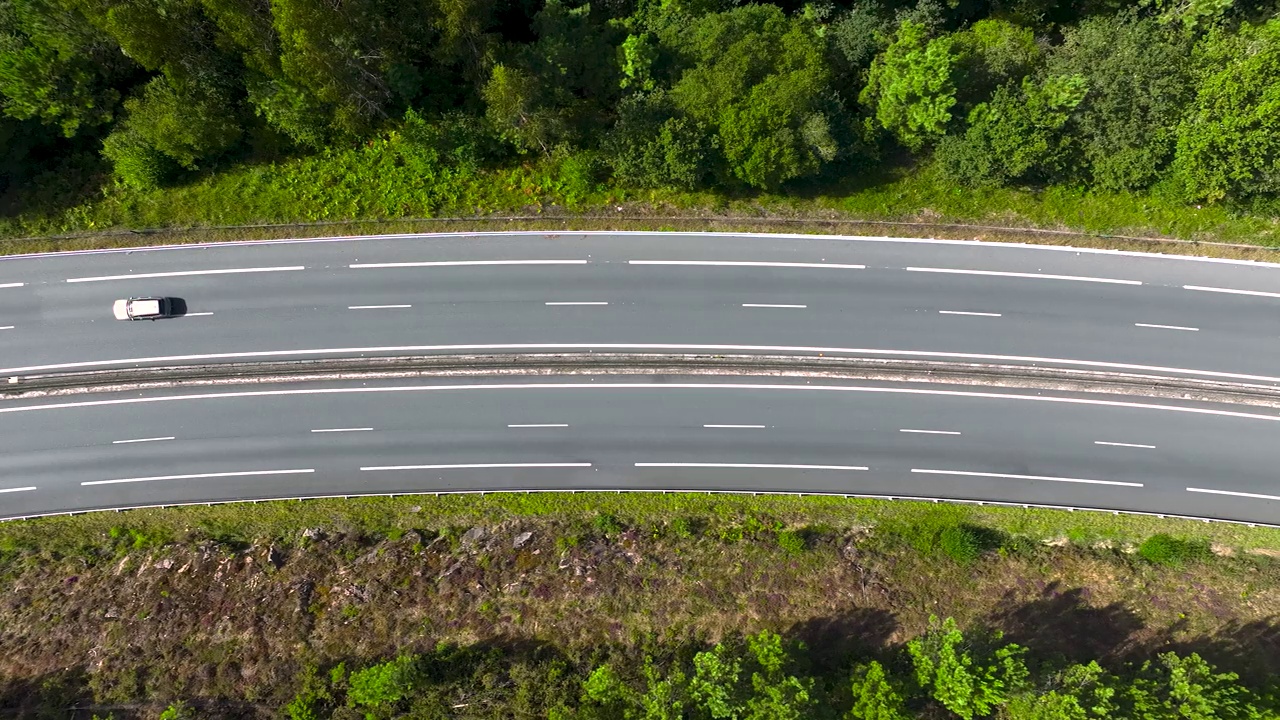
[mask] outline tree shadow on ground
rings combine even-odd
[[[1066,588],[1058,581],[1045,586],[1036,598],[1029,601],[1015,591],[1009,591],[986,618],[984,625],[1004,631],[1006,640],[1028,647],[1033,654],[1047,659],[1056,658],[1070,662],[1107,661],[1116,659],[1129,648],[1130,638],[1145,628],[1142,620],[1122,603],[1113,603],[1100,607],[1089,605],[1087,588]]]
[[[1159,653],[1173,651],[1182,656],[1196,653],[1222,671],[1235,672],[1247,684],[1259,686],[1280,677],[1280,617],[1272,617],[1248,622],[1230,620],[1212,634],[1186,637],[1187,620],[1181,620],[1134,645],[1122,656],[1123,660],[1137,664],[1154,657]]]
[[[890,612],[875,608],[855,608],[843,614],[807,620],[795,624],[782,633],[785,638],[803,641],[809,650],[809,659],[815,668],[823,671],[836,668],[852,660],[879,656],[889,649],[890,642],[900,625],[896,616]]]

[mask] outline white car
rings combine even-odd
[[[115,318],[119,320],[140,320],[170,317],[173,310],[171,298],[161,297],[142,297],[116,300],[113,305],[113,313]]]

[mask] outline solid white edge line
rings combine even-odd
[[[1183,326],[1176,326],[1155,324],[1139,323],[1134,323],[1136,327],[1173,330],[1198,332],[1199,328]]]
[[[763,425],[733,424],[704,424],[703,427],[713,429],[763,429],[767,427]]]
[[[867,471],[868,467],[860,466],[814,465],[790,464],[725,463],[695,463],[673,462],[668,463],[654,462],[640,462],[634,463],[634,467],[671,468],[723,468],[746,469],[785,469],[808,470],[835,470],[839,471],[850,470]]]
[[[426,465],[382,466],[370,466],[360,467],[360,471],[387,471],[437,469],[479,469],[502,468],[566,468],[591,467],[592,463],[479,463],[475,464],[448,464]]]
[[[67,278],[66,283],[75,283],[154,278],[211,275],[255,273],[294,271],[304,270],[306,266],[281,266],[275,267],[241,268],[208,270],[182,271],[159,273],[144,273],[123,275]]]
[[[379,309],[396,309],[411,308],[413,305],[405,304],[401,304],[399,305],[366,305],[348,306],[348,310]]]
[[[1276,298],[1280,298],[1280,293],[1257,291],[1190,285],[1184,285],[1183,288],[1189,290],[1228,294],[1233,294]]]
[[[543,304],[547,306],[578,306],[582,305],[593,306],[606,306],[610,304],[606,301],[548,301]]]
[[[767,304],[747,303],[743,303],[741,307],[752,308],[772,308],[795,309],[806,309],[808,305],[796,304]]]
[[[360,427],[358,428],[333,428],[313,429],[309,431],[312,433],[326,433],[349,432],[356,432],[371,431],[375,428],[369,427]]]
[[[676,236],[811,241],[838,241],[848,243],[937,245],[981,248],[985,250],[1015,250],[1126,257],[1153,260],[1234,265],[1258,268],[1280,268],[1280,263],[1222,258],[1059,245],[950,239],[819,234],[688,231],[676,233],[664,231],[613,231],[577,230],[567,234],[586,237],[602,236],[671,237]],[[330,236],[311,238],[288,238],[276,240],[253,240],[146,246],[18,254],[0,257],[0,261],[49,257],[214,249],[297,244],[337,244],[370,241],[477,239],[508,236],[547,236],[547,231],[476,231],[403,234],[383,234],[352,236]]]
[[[934,430],[912,429],[900,429],[899,432],[904,433],[929,434],[946,435],[953,435],[958,436],[962,434],[960,431],[946,431]]]
[[[196,312],[194,313],[186,313],[181,316],[183,317],[209,316],[211,316],[215,313],[212,312]]]
[[[144,438],[112,441],[112,444],[123,444],[147,442],[162,441],[174,440],[175,436],[169,436],[165,437],[160,437]]]
[[[729,352],[799,353],[823,355],[864,355],[938,358],[1063,365],[1109,369],[1172,373],[1206,377],[1267,382],[1280,384],[1280,377],[1113,362],[1025,356],[935,351],[797,346],[626,343],[527,343],[513,344],[420,345],[256,351],[163,356],[51,364],[0,369],[0,377],[46,371],[101,366],[113,366],[149,363],[239,359],[244,358],[383,353],[424,352],[566,350],[635,350]]]
[[[912,468],[911,473],[998,478],[1034,480],[1118,486],[1133,487],[1144,487],[1143,483],[1137,483],[1118,481],[1027,475],[965,471],[960,471]]]
[[[38,488],[34,486],[28,486],[24,487],[6,488],[0,489],[0,493],[22,492],[27,491],[33,491]]]
[[[751,261],[672,261],[650,260],[629,260],[627,264],[636,265],[667,266],[705,266],[802,268],[841,269],[866,269],[865,265],[851,264],[817,263],[775,262]]]
[[[568,423],[545,423],[541,424],[508,424],[507,428],[552,428],[569,427]]]
[[[1003,271],[971,270],[947,268],[917,267],[912,266],[904,269],[911,272],[917,272],[990,276],[1043,279],[1078,281],[1111,284],[1136,285],[1143,285],[1141,281],[1121,279],[1063,275],[1035,273],[1027,273]]]
[[[178,475],[143,477],[81,482],[81,486],[89,486],[168,480],[255,476],[270,475],[299,474],[315,473],[315,469],[287,469],[285,470],[245,471],[237,472],[209,473]]]
[[[1096,445],[1120,447],[1150,449],[1156,449],[1156,446],[1152,445],[1124,443],[1103,441],[1093,441]]]
[[[1196,407],[1083,398],[915,388],[838,385],[719,383],[668,383],[657,385],[650,383],[522,383],[504,384],[487,384],[325,388],[286,390],[261,390],[146,397],[42,404],[0,408],[0,414],[91,407],[163,402],[305,395],[328,395],[397,392],[434,392],[488,390],[556,390],[574,389],[713,390],[809,391],[915,395],[1040,402],[1174,412],[1232,418],[1280,422],[1280,416]]]
[[[23,287],[26,283],[18,282],[11,283],[0,283],[0,289],[9,288],[14,288]]]
[[[494,260],[492,261],[438,261],[416,262],[368,263],[354,263],[347,266],[352,269],[407,268],[411,267],[450,267],[473,266],[501,266],[524,265],[588,265],[588,260]]]
[[[1280,496],[1253,493],[1233,491],[1189,487],[1185,489],[1189,492],[1212,494],[1270,500],[1280,500]]]
[[[940,310],[938,314],[970,316],[993,317],[1002,317],[1001,313],[974,312],[966,311],[952,311]]]

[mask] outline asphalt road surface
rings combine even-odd
[[[0,259],[0,375],[173,363],[566,347],[845,354],[953,359],[959,357],[1078,367],[1158,368],[1167,373],[1280,382],[1280,268],[1266,265],[934,241],[726,236],[533,233],[235,245]],[[943,497],[1097,507],[1280,522],[1275,411],[1063,396],[1052,402],[1031,393],[922,386],[765,387],[759,380],[669,379],[663,383],[615,377],[495,384],[323,387],[286,385],[228,397],[89,396],[0,403],[0,516],[127,505],[306,495],[433,490],[582,488],[791,490]],[[111,300],[136,295],[174,295],[187,301],[186,317],[128,324],[111,319]]]

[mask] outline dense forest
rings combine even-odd
[[[0,0],[0,183],[10,186],[43,170],[97,165],[129,188],[162,187],[237,164],[353,148],[389,133],[406,149],[396,162],[423,169],[493,166],[559,156],[575,171],[625,186],[787,191],[892,166],[927,164],[960,187],[1065,185],[1107,191],[1139,191],[1189,204],[1222,202],[1271,210],[1280,191],[1280,20],[1274,0],[946,0],[739,4],[732,0],[276,0]]]

